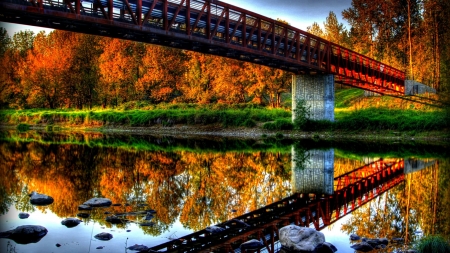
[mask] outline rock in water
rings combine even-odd
[[[54,199],[51,197],[47,195],[37,193],[34,191],[33,191],[30,196],[30,203],[34,205],[43,206],[51,204],[54,202]]]
[[[78,208],[78,210],[82,211],[83,210],[92,210],[92,208],[93,207],[86,205],[82,204],[84,205],[79,205]]]
[[[25,219],[29,217],[30,215],[31,214],[20,212],[22,213],[19,213],[18,217],[21,219]]]
[[[216,234],[224,231],[226,229],[216,226],[210,226],[205,229],[205,230],[210,233],[212,234]]]
[[[314,253],[333,253],[337,251],[337,248],[332,244],[328,242],[323,242],[325,243],[320,244],[315,248]]]
[[[350,236],[350,240],[360,240],[361,239],[360,236],[359,236],[355,234],[351,234]]]
[[[241,244],[240,247],[241,251],[246,250],[257,250],[263,247],[264,246],[263,243],[258,240],[254,239],[247,241]]]
[[[296,251],[312,251],[320,244],[325,243],[325,236],[320,232],[312,228],[301,227],[293,225],[289,225],[284,227],[279,230],[280,236],[280,242],[283,247],[289,250]]]
[[[365,242],[360,242],[362,243],[358,243],[351,246],[351,248],[355,249],[355,250],[364,252],[368,252],[374,249],[371,245]]]
[[[148,247],[144,245],[139,245],[135,244],[135,245],[129,247],[126,249],[137,251],[144,251],[148,250]]]
[[[110,199],[104,198],[92,198],[87,201],[83,203],[83,205],[87,205],[93,207],[108,207],[112,205],[112,201]]]
[[[75,227],[75,226],[79,225],[81,221],[79,219],[75,218],[67,218],[62,221],[61,220],[61,224],[69,228]]]
[[[45,227],[37,225],[24,225],[16,228],[15,229],[0,233],[0,238],[8,238],[15,241],[16,243],[21,244],[35,243],[40,241],[40,239],[46,235],[48,231]]]
[[[113,238],[114,237],[110,234],[105,232],[101,232],[103,233],[100,233],[94,236],[96,239],[104,241],[107,241]]]
[[[124,223],[121,221],[123,220],[118,217],[114,215],[110,215],[112,216],[107,216],[106,219],[106,221],[111,223],[113,224],[117,224]]]
[[[77,217],[85,218],[89,218],[90,216],[90,214],[86,213],[79,213],[78,212]]]

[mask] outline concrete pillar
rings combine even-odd
[[[293,192],[309,194],[310,193],[332,195],[334,191],[334,149],[324,150],[320,150],[296,151],[294,146],[292,149],[292,163],[291,183]]]
[[[334,75],[327,74],[325,75],[293,75],[292,86],[292,111],[294,112],[298,99],[305,100],[307,108],[309,108],[310,112],[309,118],[315,120],[325,120],[334,121]],[[292,118],[294,121],[295,115],[293,112]]]
[[[428,86],[413,80],[405,80],[405,95],[414,95],[428,93],[436,93],[436,89],[432,88]]]

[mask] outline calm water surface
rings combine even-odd
[[[0,171],[1,179],[0,232],[22,225],[42,225],[48,229],[48,234],[37,243],[19,244],[9,239],[0,239],[0,252],[134,252],[125,248],[138,243],[152,247],[226,221],[299,193],[315,201],[335,194],[345,187],[345,175],[370,176],[370,165],[382,161],[385,166],[396,166],[402,172],[355,199],[349,199],[332,213],[331,225],[324,225],[322,220],[320,227],[327,240],[336,246],[339,252],[354,252],[350,247],[349,234],[355,233],[363,237],[403,238],[412,243],[425,234],[442,234],[448,237],[450,233],[450,220],[447,213],[450,208],[450,162],[447,145],[420,145],[412,143],[332,143],[320,141],[265,139],[261,140],[198,139],[146,136],[109,136],[100,134],[44,133],[30,132],[2,132],[0,136]],[[121,224],[105,222],[106,215],[146,210],[156,210],[151,226],[141,226],[146,215],[125,215]],[[92,197],[107,197],[117,206],[79,212],[78,206]],[[34,206],[30,204],[28,194],[34,191],[52,196],[55,202],[47,206]],[[71,229],[61,225],[61,220],[81,213],[88,213],[90,218],[80,218],[83,223]],[[93,237],[102,232],[113,234],[113,239],[104,242]],[[30,213],[29,219],[18,219],[19,212]],[[399,246],[389,248],[379,252],[394,252]]]

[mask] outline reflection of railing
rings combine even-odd
[[[279,238],[278,228],[290,224],[309,227],[313,225],[318,231],[335,222],[344,216],[383,193],[404,180],[404,161],[400,159],[390,161],[380,160],[354,170],[339,177],[335,178],[336,189],[333,195],[325,196],[317,196],[298,193],[262,208],[235,218],[235,219],[217,225],[226,229],[221,232],[213,234],[205,230],[200,231],[151,248],[155,250],[161,250],[165,249],[169,252],[235,252],[241,243],[251,239],[256,239],[262,241],[264,245],[264,249],[271,253],[275,252],[275,245]],[[240,221],[244,222],[250,226],[242,225]]]
[[[335,81],[380,93],[404,94],[405,73],[382,63],[284,23],[235,6],[218,1],[203,0],[47,0],[1,0],[0,5],[0,20],[10,22],[34,25],[121,38],[215,54],[252,62],[282,69],[298,74],[315,72],[332,74],[336,76]]]

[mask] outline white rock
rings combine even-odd
[[[293,225],[289,225],[284,227],[279,230],[280,236],[280,241],[281,245],[287,249],[294,251],[314,251],[317,245],[325,242],[325,237],[322,232],[317,231],[313,228],[301,227]]]

